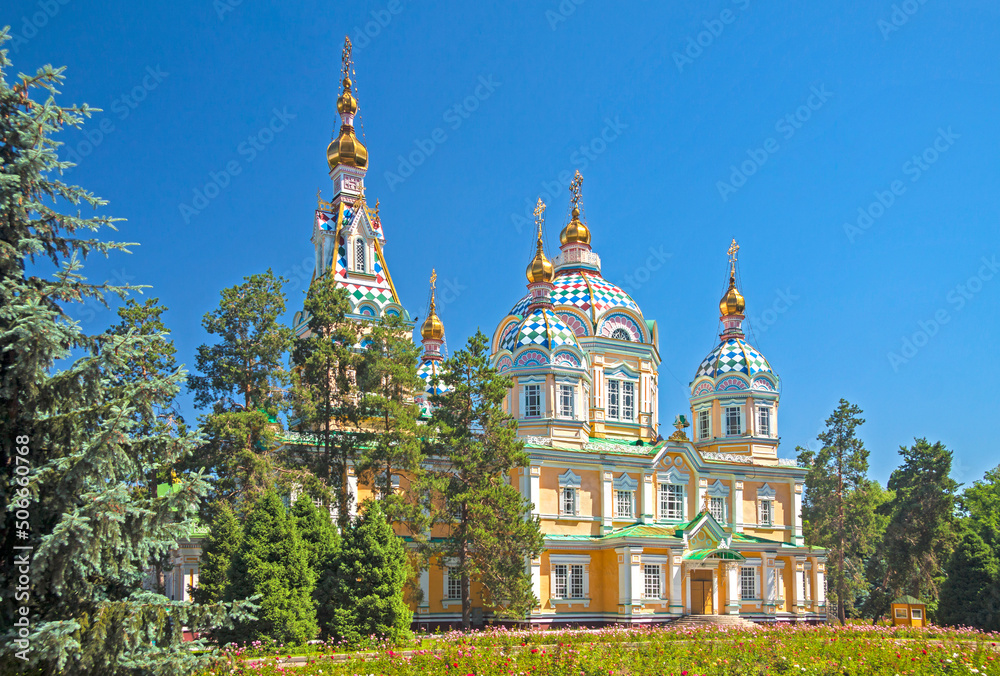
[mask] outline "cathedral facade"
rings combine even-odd
[[[748,342],[743,330],[745,302],[736,282],[737,243],[729,249],[730,282],[718,306],[721,330],[716,347],[694,368],[690,388],[690,410],[674,419],[675,432],[665,440],[659,435],[658,370],[661,362],[657,321],[645,317],[636,300],[604,276],[582,205],[582,177],[577,173],[570,188],[570,215],[561,232],[559,251],[550,260],[541,241],[544,206],[539,199],[537,250],[526,271],[526,289],[496,325],[491,342],[493,366],[513,381],[504,408],[515,418],[531,462],[512,477],[541,523],[546,545],[540,557],[526,563],[539,604],[524,621],[530,624],[656,623],[688,615],[737,615],[757,621],[818,621],[826,618],[825,551],[805,545],[801,512],[805,469],[778,457],[780,381],[769,361]],[[390,312],[408,318],[393,285],[384,254],[386,239],[377,210],[369,207],[363,186],[369,158],[352,125],[358,109],[350,78],[349,42],[345,48],[343,91],[336,104],[342,125],[326,152],[333,189],[329,202],[320,197],[312,232],[317,275],[333,274],[352,298],[352,316],[363,322]],[[445,561],[419,574],[423,599],[414,608],[414,623],[432,627],[460,620],[460,585]],[[416,397],[426,412],[442,369],[445,329],[432,297],[421,332],[424,353],[418,371],[428,386]],[[356,503],[371,493],[348,477]],[[295,318],[298,334],[305,332],[305,316]],[[305,438],[290,433],[286,443],[307,443]]]

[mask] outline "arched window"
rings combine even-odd
[[[611,334],[611,338],[614,339],[626,341],[631,341],[631,336],[628,331],[622,328],[615,328]]]
[[[362,238],[358,238],[355,243],[355,264],[354,269],[359,272],[366,272],[366,263],[365,258],[366,254],[365,249],[366,249],[364,240]]]

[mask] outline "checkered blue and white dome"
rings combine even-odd
[[[740,337],[729,337],[721,342],[701,363],[696,374],[695,379],[705,376],[715,378],[729,374],[739,373],[751,377],[759,373],[773,374],[770,364],[760,352]]]
[[[509,330],[504,334],[500,347],[512,352],[521,347],[528,346],[540,347],[551,350],[563,345],[571,345],[579,347],[574,331],[558,316],[549,308],[536,308],[518,323],[516,330]]]
[[[554,307],[571,306],[589,316],[595,323],[606,311],[616,308],[627,308],[641,314],[641,310],[630,296],[618,286],[604,279],[599,273],[572,269],[558,272],[553,280],[554,287],[549,296]],[[511,310],[510,314],[523,316],[532,302],[529,295],[522,298]]]

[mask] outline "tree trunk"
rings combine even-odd
[[[467,558],[467,544],[463,543],[460,555],[461,584],[462,592],[462,623],[463,629],[468,630],[471,628],[471,605],[470,582],[469,577],[465,570]]]

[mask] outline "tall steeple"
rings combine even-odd
[[[358,102],[352,92],[353,84],[351,77],[353,73],[352,46],[350,39],[346,35],[342,55],[342,92],[337,101],[337,110],[342,122],[338,136],[332,140],[327,149],[327,158],[331,178],[334,183],[334,205],[343,202],[351,203],[364,192],[364,179],[368,166],[368,153],[366,148],[356,136],[354,125],[354,120],[358,110]]]
[[[570,221],[563,229],[560,235],[560,252],[553,262],[556,270],[573,269],[587,270],[600,273],[601,269],[600,257],[592,251],[591,242],[591,233],[589,228],[583,220],[581,206],[583,177],[577,169],[569,187],[571,195],[571,207]]]
[[[550,260],[545,256],[542,232],[544,220],[543,216],[546,206],[539,196],[534,212],[537,228],[537,244],[536,253],[526,270],[526,276],[528,280],[528,288],[532,298],[530,307],[546,304],[551,304],[550,293],[554,287],[552,283],[554,275],[554,269]]]
[[[423,360],[442,361],[441,348],[444,338],[444,325],[436,313],[436,271],[432,270],[430,281],[430,291],[431,295],[428,315],[421,328],[422,343],[424,348]]]
[[[734,238],[727,252],[729,256],[730,270],[730,276],[729,287],[719,303],[721,318],[724,324],[723,336],[743,336],[741,325],[744,318],[745,299],[736,287],[736,266],[739,246]]]

